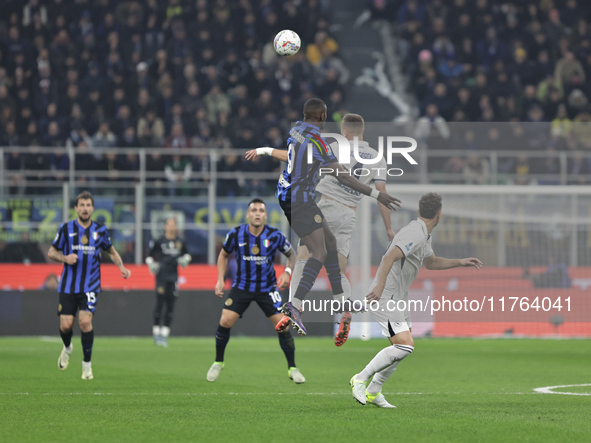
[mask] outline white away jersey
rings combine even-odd
[[[433,251],[431,245],[431,237],[424,222],[418,218],[412,221],[397,233],[387,249],[386,253],[397,247],[401,249],[404,254],[403,258],[395,262],[387,276],[386,284],[382,298],[405,299],[408,295],[408,291],[419,271],[423,263],[423,259],[432,255]],[[377,275],[370,288],[370,292],[377,285]]]
[[[336,177],[328,174],[324,175],[316,187],[317,191],[347,206],[356,207],[361,199],[364,195],[348,187],[341,184]],[[358,178],[361,183],[368,186],[373,182],[381,181],[386,182],[386,177],[387,163],[383,157],[377,164],[367,164],[363,165],[356,160],[352,149],[351,152],[351,163],[348,165],[342,165],[350,170],[354,177]],[[378,152],[369,146],[367,142],[363,141],[358,141],[358,156],[362,159],[374,159],[378,156]],[[339,151],[335,146],[333,152]],[[356,170],[360,175],[353,174]],[[350,142],[352,148],[354,142]]]

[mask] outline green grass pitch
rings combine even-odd
[[[226,366],[217,382],[209,384],[204,377],[214,357],[214,339],[172,338],[168,349],[158,348],[148,338],[96,338],[93,359],[94,381],[81,380],[81,345],[77,334],[70,366],[64,373],[56,368],[61,342],[36,338],[0,338],[0,442],[84,441],[89,442],[168,442],[179,441],[216,442],[236,441],[319,442],[373,441],[426,442],[491,442],[524,441],[591,442],[591,396],[553,395],[533,392],[537,387],[591,383],[591,340],[517,340],[417,339],[415,351],[400,366],[383,390],[388,400],[399,408],[391,410],[359,405],[352,399],[348,382],[388,341],[377,339],[366,342],[351,340],[337,349],[330,338],[297,338],[296,362],[308,381],[298,386],[288,379],[285,361],[276,339],[231,338],[226,354]],[[591,386],[561,389],[568,392],[591,393]]]

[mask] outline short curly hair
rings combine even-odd
[[[428,193],[423,195],[420,199],[419,204],[419,210],[420,216],[426,219],[432,219],[436,217],[437,213],[441,210],[442,206],[442,198],[439,194],[435,193]]]

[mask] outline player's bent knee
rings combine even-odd
[[[392,337],[390,337],[390,341],[392,345],[397,345],[395,344],[402,345],[411,346],[414,348],[415,345],[412,336],[409,331],[405,331],[395,335]]]
[[[310,252],[310,256],[315,259],[321,262],[323,264],[326,259],[327,255],[327,251],[324,245],[318,245],[316,250]]]

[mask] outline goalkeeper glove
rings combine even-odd
[[[188,254],[184,254],[184,255],[178,258],[177,260],[180,266],[184,268],[187,267],[191,260],[192,259],[190,255]]]
[[[147,257],[146,259],[146,263],[148,266],[150,271],[153,275],[157,275],[159,271],[160,267],[160,264],[154,261],[155,260],[151,257]]]

